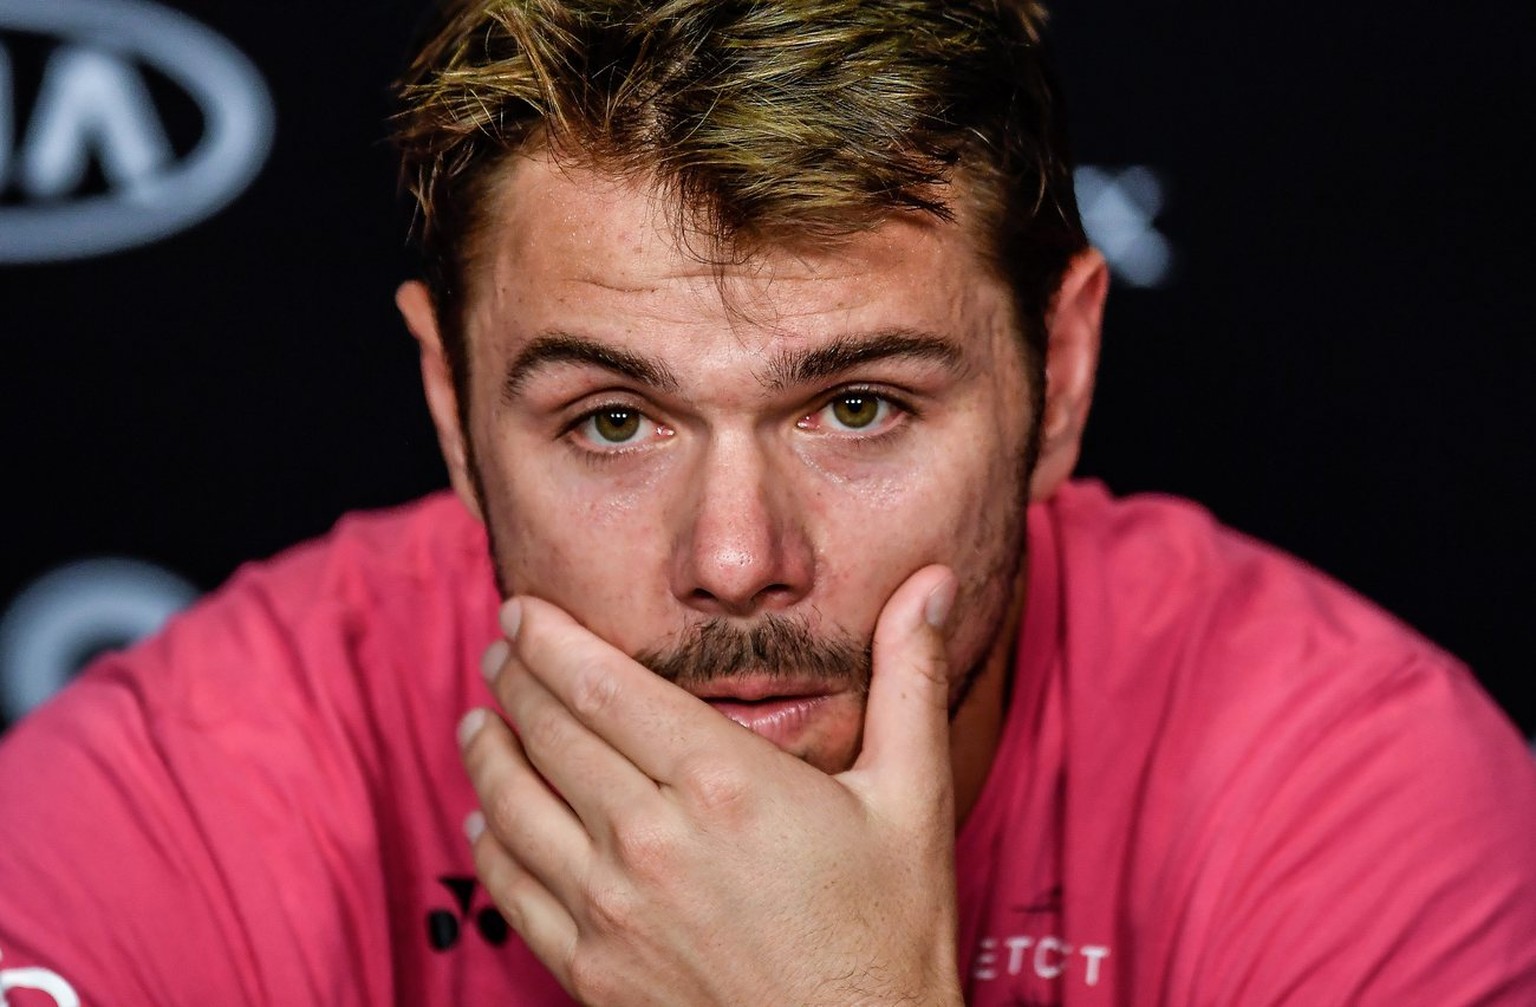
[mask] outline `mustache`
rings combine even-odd
[[[748,627],[717,619],[694,624],[671,646],[638,654],[634,658],[661,677],[687,690],[737,677],[753,676],[801,683],[810,682],[867,693],[872,674],[872,646],[841,633],[818,635],[799,619],[771,614]]]

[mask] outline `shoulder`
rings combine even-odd
[[[87,994],[131,985],[163,992],[136,1002],[181,1003],[194,991],[228,1003],[265,1002],[272,990],[306,990],[305,954],[317,955],[357,974],[359,991],[381,992],[362,964],[384,961],[388,912],[381,874],[376,791],[402,775],[434,772],[422,763],[423,720],[441,711],[442,763],[452,762],[451,722],[461,708],[456,694],[473,675],[474,622],[482,616],[494,630],[494,590],[480,532],[458,503],[441,495],[393,511],[347,516],[326,536],[245,568],[154,637],[123,653],[106,655],[61,695],[12,730],[0,745],[0,940],[9,959],[56,967]],[[163,941],[164,921],[173,919],[185,940]],[[412,807],[430,807],[411,789],[396,796]],[[408,774],[391,767],[397,758],[411,762]]]
[[[390,510],[348,514],[327,534],[269,559],[244,565],[225,584],[139,646],[87,672],[86,681],[97,675],[151,675],[140,690],[150,716],[249,719],[264,705],[291,696],[311,712],[328,702],[344,703],[368,681],[399,675],[407,686],[425,677],[404,672],[429,660],[443,661],[442,649],[462,637],[494,610],[494,591],[482,530],[455,498],[440,493]]]
[[[354,760],[370,756],[355,740],[380,735],[379,724],[359,724],[360,720],[406,723],[426,709],[457,703],[477,654],[494,635],[496,594],[481,528],[454,498],[442,493],[392,510],[347,515],[325,536],[240,568],[225,584],[173,619],[158,633],[124,652],[104,654],[62,694],[8,734],[0,768],[28,757],[15,750],[62,743],[106,751],[113,743],[149,745],[161,759],[196,771],[210,757],[251,760],[258,752],[269,768],[290,754],[302,761],[332,740]]]
[[[1185,499],[1147,494],[1117,500],[1096,483],[1074,484],[1050,503],[1049,514],[1058,538],[1064,617],[1079,624],[1069,627],[1069,643],[1093,650],[1085,656],[1146,678],[1149,667],[1175,676],[1198,675],[1205,690],[1235,689],[1251,701],[1256,690],[1273,689],[1283,695],[1318,688],[1365,692],[1379,686],[1378,679],[1414,668],[1436,668],[1453,675],[1466,674],[1456,660],[1389,613],[1296,557],[1220,524],[1207,510]]]
[[[1080,796],[1072,812],[1122,865],[1143,961],[1165,961],[1172,1002],[1251,1002],[1240,991],[1303,990],[1318,1001],[1403,1004],[1469,1002],[1515,982],[1536,986],[1536,954],[1522,939],[1536,928],[1536,868],[1528,854],[1536,832],[1536,767],[1518,734],[1461,663],[1370,602],[1293,557],[1223,527],[1200,507],[1168,498],[1111,499],[1101,488],[1079,485],[1050,509],[1059,544],[1072,768]]]
[[[1164,497],[1112,498],[1096,485],[1076,486],[1051,508],[1057,531],[1065,665],[1074,701],[1099,716],[1131,721],[1130,736],[1151,751],[1185,760],[1194,772],[1176,780],[1185,789],[1212,772],[1212,787],[1231,780],[1223,775],[1239,764],[1251,773],[1287,754],[1302,758],[1351,732],[1378,731],[1383,743],[1408,741],[1412,730],[1424,744],[1432,737],[1494,755],[1524,782],[1531,776],[1531,761],[1512,727],[1461,662],[1376,605],[1292,556],[1220,525],[1208,512],[1188,502]],[[1387,746],[1407,757],[1411,745]]]
[[[287,625],[315,623],[319,614],[352,622],[399,604],[413,607],[432,602],[447,605],[486,590],[490,575],[484,531],[454,496],[444,491],[395,508],[345,514],[326,535],[286,550],[271,559],[245,564],[182,623],[256,610]],[[467,579],[477,575],[481,578],[470,584]]]

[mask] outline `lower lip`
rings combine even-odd
[[[831,699],[830,695],[779,698],[757,702],[744,702],[723,698],[705,700],[717,711],[780,747],[786,747],[794,741],[808,724],[817,711]]]

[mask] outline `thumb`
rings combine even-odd
[[[931,780],[949,787],[949,687],[944,635],[959,583],[948,567],[933,565],[918,571],[901,585],[882,610],[875,630],[872,653],[873,671],[866,708],[862,750],[854,769],[875,778],[890,781],[909,793],[918,782]]]

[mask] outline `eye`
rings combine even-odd
[[[616,404],[601,407],[585,415],[572,428],[586,444],[599,449],[636,445],[651,437],[670,433],[652,421],[636,408]]]
[[[853,389],[837,394],[820,409],[799,422],[800,429],[863,434],[875,434],[892,425],[900,416],[903,408],[886,396],[869,390]]]
[[[862,430],[874,424],[889,412],[889,404],[877,396],[863,392],[840,395],[829,404],[830,415],[838,425],[851,430]]]

